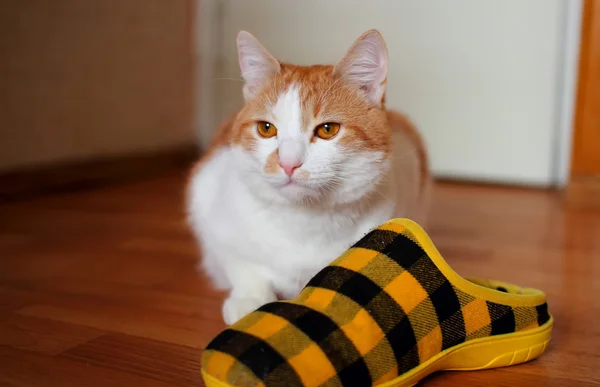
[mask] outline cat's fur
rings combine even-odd
[[[193,170],[189,186],[189,220],[201,247],[203,268],[218,288],[231,290],[223,306],[224,321],[230,325],[247,313],[277,298],[294,298],[310,278],[373,228],[393,217],[408,217],[423,223],[430,183],[425,150],[420,137],[408,120],[398,113],[384,110],[384,100],[387,71],[387,52],[382,36],[372,29],[359,37],[343,59],[335,66],[296,66],[279,62],[249,33],[241,32],[237,39],[240,65],[244,81],[245,107],[221,125],[211,148]],[[341,124],[339,133],[329,141],[316,137],[314,131],[317,126],[328,121]],[[265,139],[256,132],[259,121],[271,122],[278,130],[277,136]],[[295,169],[289,178],[281,165]]]

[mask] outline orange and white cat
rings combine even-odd
[[[387,73],[387,50],[382,36],[374,29],[359,37],[341,61],[334,66],[317,65],[305,67],[282,63],[276,59],[248,32],[241,31],[237,38],[238,54],[244,85],[245,107],[220,126],[212,147],[193,170],[188,192],[189,221],[201,247],[202,267],[218,288],[230,291],[223,305],[223,318],[228,325],[264,304],[280,298],[294,298],[310,278],[373,228],[393,217],[409,217],[423,224],[430,182],[425,150],[419,135],[409,121],[398,113],[385,110],[384,104]]]

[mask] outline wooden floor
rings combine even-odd
[[[123,386],[202,386],[199,362],[203,346],[224,327],[219,312],[223,295],[212,291],[204,278],[196,272],[196,249],[184,223],[182,205],[184,176],[176,174],[155,179],[83,192],[57,195],[0,205],[0,386],[118,387]],[[424,381],[422,386],[583,386],[600,385],[600,213],[563,209],[558,194],[525,190],[440,184],[437,191],[429,230],[434,241],[453,267],[462,275],[496,278],[542,289],[548,294],[551,313],[556,317],[555,332],[548,352],[539,359],[528,364],[490,371],[438,373]]]

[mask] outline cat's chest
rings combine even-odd
[[[295,215],[285,216],[278,216],[274,214],[268,219],[256,219],[251,223],[247,223],[243,226],[246,231],[248,248],[246,252],[250,255],[258,255],[253,259],[262,261],[272,267],[287,267],[300,268],[304,266],[313,266],[334,258],[330,256],[344,250],[352,244],[357,234],[364,227],[354,224],[344,226],[339,223],[350,223],[343,219],[336,219]]]
[[[383,212],[366,214],[362,215],[358,221],[341,215],[303,216],[297,213],[285,214],[280,213],[281,217],[273,215],[269,218],[255,217],[252,224],[243,223],[246,230],[245,247],[243,251],[245,258],[261,264],[262,274],[270,280],[277,292],[285,298],[295,297],[304,285],[319,271],[329,264],[371,229],[387,219],[388,215]]]
[[[290,298],[295,297],[311,278],[319,271],[330,263],[349,247],[353,244],[355,238],[349,235],[335,238],[321,238],[317,237],[304,239],[298,238],[281,239],[272,243],[270,248],[265,245],[257,246],[255,251],[262,250],[262,254],[251,258],[258,261],[262,264],[263,275],[269,279],[277,293],[284,298]]]

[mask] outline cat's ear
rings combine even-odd
[[[337,75],[343,78],[348,82],[363,91],[368,100],[373,104],[377,106],[381,106],[385,92],[388,65],[387,50],[384,40],[380,33],[375,30],[369,30],[361,35],[354,43],[340,62],[336,65],[334,70]]]
[[[271,55],[253,35],[245,31],[240,31],[237,36],[237,42],[238,56],[241,74],[245,81],[244,90],[244,96],[247,101],[255,96],[258,91],[262,88],[267,80],[279,72],[280,68],[280,64],[278,60]]]

